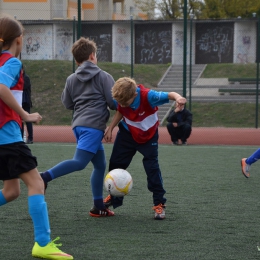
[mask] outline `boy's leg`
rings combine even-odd
[[[153,138],[146,143],[139,146],[138,151],[144,156],[143,160],[143,164],[147,175],[148,186],[149,192],[150,190],[153,194],[153,202],[154,204],[153,209],[155,212],[154,218],[158,220],[161,220],[165,218],[165,207],[166,197],[165,199],[164,195],[166,192],[163,187],[163,182],[160,169],[159,167],[158,158],[158,129],[156,133],[153,137]]]
[[[171,138],[171,140],[174,144],[177,143],[178,143],[178,139],[177,132],[176,133],[177,128],[174,127],[172,123],[168,123],[167,125],[167,129],[169,134]]]
[[[34,226],[34,231],[35,241],[42,247],[47,245],[50,241],[50,227],[49,223],[47,207],[44,196],[44,187],[43,182],[36,168],[28,172],[21,174],[20,177],[27,187],[28,189],[28,201],[29,213],[32,219]]]
[[[160,169],[159,167],[158,158],[158,130],[157,133],[146,143],[139,146],[138,151],[144,156],[143,161],[143,165],[147,175],[148,184],[148,188],[153,194],[153,199],[154,205],[156,205],[161,204],[159,203],[165,204],[166,200],[167,199],[163,197],[166,192],[163,187],[163,182]]]
[[[260,159],[260,148],[256,150],[251,156],[246,159],[246,164],[250,165],[254,163],[258,160]]]
[[[37,256],[46,259],[73,259],[73,257],[62,252],[50,241],[50,232],[47,208],[44,197],[44,184],[36,168],[37,164],[36,157],[33,156],[28,146],[21,142],[8,145],[3,145],[0,149],[1,163],[0,172],[1,177],[4,181],[4,187],[1,192],[2,194],[1,199],[3,203],[10,201],[19,196],[20,190],[20,182],[18,178],[21,178],[26,185],[28,190],[28,198],[29,212],[33,220],[35,244],[33,248],[33,256],[34,254],[35,245],[37,248]],[[53,256],[55,254],[61,256],[60,258]],[[38,244],[46,245],[42,247]]]
[[[109,171],[113,170],[118,168],[126,170],[130,164],[134,155],[135,155],[136,151],[136,147],[138,144],[133,140],[132,136],[123,126],[119,125],[120,129],[118,132],[114,143],[112,152],[109,163]],[[115,197],[111,196],[111,200],[110,204],[115,208],[116,208],[122,205],[124,197]]]
[[[42,177],[45,183],[45,188],[47,183],[53,179],[57,178],[72,172],[77,171],[83,170],[88,164],[92,159],[98,150],[100,150],[100,146],[102,143],[102,139],[104,134],[103,131],[93,129],[84,127],[75,127],[73,130],[75,136],[77,140],[77,147],[73,159],[67,160],[60,163],[55,166],[49,170],[45,172],[41,173],[41,178]]]
[[[3,188],[0,192],[0,206],[5,205],[5,204],[14,200],[19,197],[20,193],[20,182],[19,178],[15,178],[17,179],[5,180],[4,180],[3,184]]]
[[[26,185],[28,189],[28,201],[29,213],[32,219],[34,228],[34,236],[35,242],[34,246],[32,250],[32,256],[47,259],[65,259],[69,260],[74,258],[70,255],[65,253],[58,249],[53,240],[51,243],[50,234],[51,233],[50,228],[49,219],[47,205],[45,201],[44,192],[44,185],[42,180],[36,168],[26,173],[24,173],[19,176],[23,181]]]
[[[91,182],[92,193],[94,202],[94,207],[90,210],[89,214],[93,217],[97,217],[114,216],[114,212],[106,208],[103,201],[103,184],[104,176],[106,168],[106,162],[104,150],[98,150],[96,154],[91,161],[93,164],[94,168],[92,172],[90,180]]]
[[[182,126],[181,129],[181,139],[182,143],[186,143],[188,138],[190,137],[191,131],[191,126],[188,124],[186,124]]]
[[[33,142],[33,126],[31,122],[26,122],[26,126],[28,133],[28,139],[27,143],[32,144]]]
[[[94,205],[99,209],[101,209],[105,208],[104,204],[103,203],[103,184],[104,176],[106,168],[106,162],[104,150],[99,150],[96,155],[92,158],[91,162],[93,163],[94,168],[92,172],[90,180],[91,182],[92,193],[94,201]]]
[[[63,161],[47,171],[41,174],[41,176],[45,183],[47,183],[52,180],[65,175],[72,172],[83,170],[88,164],[92,159],[94,155],[94,153],[79,149],[76,149],[73,159]]]
[[[241,161],[241,166],[243,175],[247,178],[251,177],[250,176],[250,168],[251,164],[255,163],[256,161],[260,159],[260,148],[258,149],[257,149],[254,153],[249,156],[251,157],[246,158],[242,158]]]

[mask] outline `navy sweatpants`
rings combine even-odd
[[[110,159],[109,166],[109,171],[118,168],[127,169],[131,162],[133,157],[138,150],[143,156],[143,164],[147,177],[147,186],[149,191],[153,193],[153,201],[154,205],[165,204],[166,200],[167,199],[163,197],[166,192],[163,187],[163,182],[159,166],[158,159],[158,129],[155,134],[148,142],[141,144],[136,142],[132,137],[129,131],[121,124],[119,124],[119,130],[116,137]],[[112,204],[114,208],[122,205],[124,197],[116,198],[118,197],[112,197]]]

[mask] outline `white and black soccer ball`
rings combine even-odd
[[[106,176],[104,182],[105,189],[107,190],[110,195],[117,197],[122,197],[128,194],[131,190],[133,186],[133,180],[131,174],[127,171],[123,169],[113,169],[115,170],[111,170]]]

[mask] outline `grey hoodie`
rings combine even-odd
[[[98,67],[98,66],[91,62],[85,61],[78,67],[76,71],[67,78],[65,87],[62,93],[61,99],[64,106],[68,109],[73,110],[72,128],[79,126],[83,126],[98,129],[104,131],[106,128],[106,124],[110,116],[109,108],[115,111],[116,106],[113,100],[111,90],[115,82],[112,76]]]

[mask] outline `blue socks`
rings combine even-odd
[[[95,155],[94,153],[88,152],[80,149],[76,149],[73,159],[63,161],[47,171],[41,174],[41,176],[45,183],[57,178],[73,172],[82,170],[85,168]]]
[[[34,228],[34,236],[35,242],[36,242],[42,247],[46,246],[51,240],[50,237],[50,229],[47,205],[45,201],[44,195],[33,195],[28,197],[28,199],[29,213],[32,219]]]
[[[98,150],[96,154],[79,149],[76,149],[73,159],[64,161],[58,164],[44,173],[41,173],[41,176],[45,183],[47,183],[52,180],[70,173],[76,171],[83,170],[87,166],[90,161],[93,163],[94,168],[91,175],[90,182],[91,180],[92,193],[95,207],[99,209],[104,209],[105,207],[103,201],[103,184],[104,176],[106,168],[106,162],[104,150]]]
[[[3,194],[2,195],[2,190],[0,190],[0,206],[5,205],[7,202]]]
[[[94,167],[94,168],[91,175],[90,182],[91,180],[92,194],[93,198],[95,207],[99,209],[104,209],[105,207],[103,201],[103,184],[104,176],[106,168],[106,162],[104,150],[98,150],[96,154],[92,159],[91,162],[93,163]]]
[[[105,206],[103,202],[103,198],[99,198],[101,199],[94,199],[94,204],[97,209],[101,210],[105,209]]]
[[[246,163],[249,165],[250,165],[256,162],[256,161],[260,159],[260,148],[254,152],[251,156],[246,159]]]

